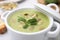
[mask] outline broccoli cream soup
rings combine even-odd
[[[47,16],[40,12],[34,9],[21,9],[23,10],[18,10],[12,13],[13,14],[9,16],[8,19],[8,23],[10,27],[18,31],[23,32],[31,33],[32,32],[37,32],[42,30],[48,27],[49,23],[49,18]]]

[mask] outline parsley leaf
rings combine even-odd
[[[26,19],[22,18],[24,17],[19,17],[18,15],[18,22],[22,21],[25,22],[26,22]]]
[[[35,18],[31,18],[33,19],[29,19],[28,22],[30,25],[36,25],[37,23],[37,19]]]
[[[29,27],[29,24],[26,23],[23,27],[25,29]]]
[[[22,21],[23,22],[26,24],[22,27],[25,29],[29,28],[28,27],[33,25],[37,25],[37,21],[38,22],[36,18],[34,18],[27,20],[25,18],[21,17],[18,16],[18,22]]]

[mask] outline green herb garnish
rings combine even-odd
[[[26,22],[26,19],[22,17],[19,17],[18,15],[18,22],[22,21],[25,22]]]
[[[31,18],[33,19],[29,19],[28,22],[30,25],[37,25],[37,21],[36,18]]]
[[[34,18],[27,20],[26,19],[22,17],[18,17],[18,22],[22,21],[23,22],[26,24],[22,27],[25,29],[26,29],[30,26],[35,25],[37,25],[37,21],[36,18]]]
[[[25,29],[29,27],[29,24],[26,23],[23,27]]]
[[[29,27],[29,25],[25,22],[27,22],[25,18],[21,17],[18,16],[18,22],[22,21],[23,22],[26,24],[22,27],[25,29]]]

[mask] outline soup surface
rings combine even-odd
[[[23,10],[19,10],[12,13],[13,14],[9,16],[7,20],[8,21],[8,25],[12,28],[18,31],[23,32],[31,33],[32,32],[37,32],[42,30],[48,27],[49,23],[49,18],[47,16],[40,12],[34,9],[21,9]]]

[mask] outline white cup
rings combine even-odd
[[[12,12],[14,12],[18,10],[24,9],[28,9],[26,8],[18,8],[20,9],[16,9],[14,10],[9,12],[5,12],[1,17],[2,19],[5,23],[8,30],[10,31],[12,40],[46,40],[46,38],[51,37],[56,37],[59,33],[59,28],[60,30],[59,23],[55,22],[54,22],[52,17],[46,14],[45,14],[49,19],[50,23],[47,28],[43,29],[42,31],[31,33],[26,33],[17,31],[11,28],[8,24],[7,19],[9,16],[10,14],[11,16]],[[52,31],[50,31],[52,27],[57,27],[56,28],[56,30]],[[36,8],[31,8],[34,9]],[[28,8],[30,8],[29,6]],[[8,13],[8,14],[7,15],[7,13]],[[54,25],[55,26],[53,26],[53,25]]]

